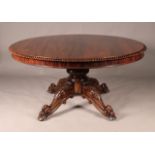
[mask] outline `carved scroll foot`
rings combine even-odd
[[[109,92],[109,89],[107,85],[105,84],[107,83],[103,83],[99,86],[100,94],[104,94]]]
[[[57,89],[57,86],[53,83],[49,86],[48,91],[50,93],[56,93]]]
[[[42,121],[46,119],[51,113],[51,106],[47,105],[44,105],[42,109],[39,114],[38,119],[40,121]]]
[[[105,105],[97,89],[93,87],[89,86],[85,86],[84,88],[83,86],[83,96],[88,99],[88,101],[92,103],[96,108],[98,111],[99,111],[106,117],[110,120],[115,120],[116,118],[115,114],[111,106],[109,105]]]
[[[116,118],[116,116],[111,106],[110,105],[106,105],[104,108],[103,113],[109,120],[115,120]]]

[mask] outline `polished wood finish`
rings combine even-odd
[[[113,121],[116,117],[114,112],[111,106],[105,105],[101,97],[101,94],[109,92],[108,86],[104,83],[100,85],[96,79],[88,77],[87,74],[90,68],[96,68],[115,65],[119,65],[131,63],[139,60],[143,58],[146,47],[144,44],[137,41],[125,38],[109,36],[95,35],[59,35],[57,36],[50,36],[34,38],[20,41],[10,46],[9,49],[11,52],[13,58],[18,61],[27,64],[45,66],[59,68],[66,68],[69,75],[67,78],[60,79],[57,84],[52,83],[48,88],[48,92],[54,93],[54,99],[50,105],[44,105],[40,113],[39,114],[38,119],[42,121],[48,118],[48,116],[52,114],[64,103],[66,103],[67,99],[71,98],[77,95],[80,95],[84,98],[88,99],[89,103],[93,104],[103,115]]]
[[[129,63],[137,61],[143,58],[144,57],[144,53],[142,52],[138,53],[137,53],[131,56],[126,57],[121,59],[108,60],[100,61],[77,62],[69,62],[53,61],[46,61],[40,60],[29,58],[18,56],[16,54],[12,54],[12,57],[17,61],[27,64],[29,64],[37,66],[44,66],[58,68],[78,69],[81,68],[85,69],[86,68],[97,68],[101,67],[118,65],[123,64],[129,64]]]
[[[140,60],[144,55],[144,51],[146,50],[146,46],[144,44],[134,40],[118,37],[107,36],[97,35],[60,35],[56,36],[51,36],[35,38],[20,41],[10,46],[9,48],[12,53],[13,58],[21,62],[28,64],[37,65],[41,65],[58,68],[76,68],[74,69],[81,68],[95,68],[107,66],[116,65],[126,64]]]

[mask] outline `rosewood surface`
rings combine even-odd
[[[134,40],[118,37],[107,36],[97,35],[60,35],[56,36],[51,36],[35,38],[25,40],[17,42],[9,47],[10,50],[14,59],[21,62],[28,64],[37,65],[41,65],[58,68],[95,68],[107,66],[112,65],[118,65],[131,63],[141,59],[144,55],[146,48],[144,44]]]

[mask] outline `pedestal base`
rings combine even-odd
[[[116,119],[115,113],[110,105],[105,105],[101,97],[101,94],[109,92],[109,90],[106,84],[104,83],[100,85],[98,81],[96,79],[88,77],[86,74],[89,72],[89,69],[67,69],[68,74],[69,72],[69,77],[61,79],[59,81],[56,86],[53,82],[48,89],[48,92],[53,93],[55,94],[52,103],[49,105],[44,105],[40,113],[39,114],[38,119],[41,121],[45,120],[48,116],[55,112],[60,106],[61,104],[65,104],[68,98],[71,98],[75,96],[76,95],[80,95],[84,98],[87,98],[89,102],[90,103],[94,105],[101,113],[109,119],[112,120]]]

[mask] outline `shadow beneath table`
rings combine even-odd
[[[92,106],[94,105],[91,105],[87,103],[88,104],[78,105],[72,106],[71,108],[64,110],[63,110],[59,112],[54,113],[54,114],[49,116],[47,120],[52,118],[61,116],[62,115],[72,111],[75,110],[79,109],[84,110],[84,111],[89,113],[99,118],[103,119],[107,119],[108,121],[108,118],[107,118],[100,113],[100,112],[95,109],[95,106],[94,109],[95,110],[91,110],[86,107],[88,106]],[[120,120],[121,119],[125,117],[122,115],[118,117],[116,121]]]
[[[54,113],[53,115],[49,116],[49,119],[51,117],[55,117],[65,114],[74,110],[75,110],[79,109],[84,110],[88,112],[97,116],[97,117],[101,117],[99,113],[94,111],[87,108],[86,109],[87,105],[88,105],[90,104],[85,104],[83,105],[76,105],[71,107],[71,108],[64,110],[63,110],[59,112]]]

